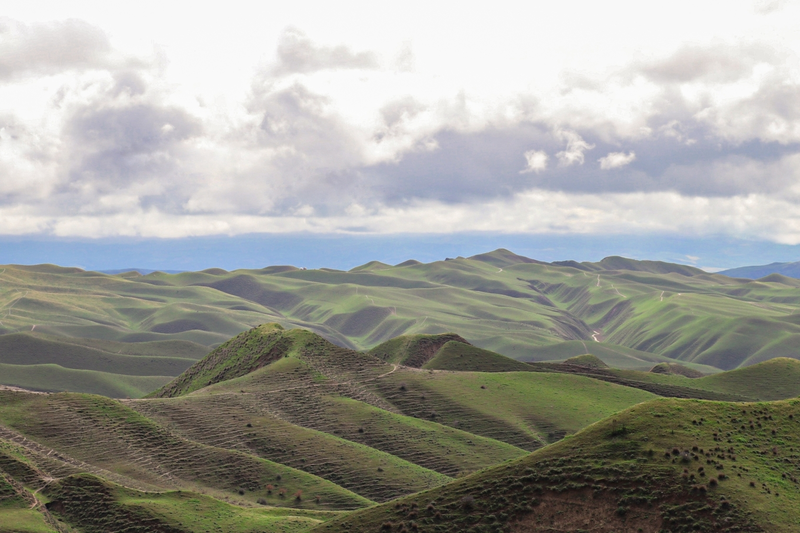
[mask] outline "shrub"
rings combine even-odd
[[[265,499],[261,498],[257,500],[257,503],[261,505],[267,505],[267,501]]]
[[[475,500],[473,496],[469,495],[468,495],[461,497],[460,503],[462,508],[466,510],[470,510],[474,508],[475,504]]]
[[[274,486],[270,484],[269,483],[266,487],[267,493],[270,494],[271,494],[274,489]]]
[[[301,501],[302,499],[302,492],[303,491],[299,490],[293,496],[296,501]]]

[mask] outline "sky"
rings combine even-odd
[[[400,255],[439,258],[487,251],[507,244],[554,259],[595,260],[608,255],[671,260],[713,269],[800,258],[800,2],[769,1],[576,2],[493,2],[475,6],[458,2],[227,2],[209,7],[190,2],[39,2],[5,1],[0,20],[0,262],[84,264],[91,268],[216,266],[287,261],[355,266],[363,256],[389,261]],[[181,257],[158,251],[181,250]]]

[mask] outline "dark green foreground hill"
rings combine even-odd
[[[591,355],[563,363],[524,364],[473,346],[454,334],[401,338],[367,354],[341,347],[306,329],[286,329],[275,323],[254,327],[224,343],[145,399],[123,400],[77,393],[41,394],[19,390],[0,390],[0,531],[73,532],[210,532],[371,531],[735,531],[791,531],[800,519],[797,484],[800,443],[796,426],[798,400],[758,403],[660,399],[658,395],[704,397],[740,390],[751,396],[767,384],[777,399],[797,395],[798,360],[777,359],[742,369],[699,378],[610,368]],[[433,362],[448,369],[429,368]]]
[[[800,400],[757,404],[735,404],[672,399],[646,402],[595,424],[569,438],[522,458],[425,492],[344,516],[313,529],[322,532],[371,531],[486,531],[537,532],[574,531],[610,532],[619,531],[664,532],[714,531],[783,532],[797,531],[800,526]]]

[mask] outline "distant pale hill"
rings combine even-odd
[[[216,268],[176,274],[127,272],[112,275],[50,265],[0,265],[0,384],[41,390],[101,393],[117,397],[139,397],[164,384],[230,338],[257,325],[276,322],[287,330],[306,328],[340,347],[364,352],[398,337],[427,340],[453,331],[462,336],[434,345],[408,343],[405,356],[386,345],[387,362],[415,367],[407,357],[419,359],[419,368],[458,369],[507,370],[515,365],[502,357],[489,364],[483,349],[519,361],[559,361],[589,353],[617,368],[648,370],[658,363],[676,363],[707,374],[751,365],[777,357],[800,358],[800,280],[774,273],[755,281],[707,273],[690,266],[612,256],[597,262],[542,262],[502,249],[470,257],[426,263],[410,260],[394,266],[374,260],[349,271],[278,266],[232,272]],[[457,342],[435,356],[448,341]]]
[[[185,271],[180,270],[161,270],[142,268],[132,267],[128,268],[105,270],[100,270],[99,272],[110,275],[114,275],[132,272],[137,272],[142,275],[150,274],[156,272],[161,272],[169,274],[177,274]]]
[[[786,263],[777,262],[766,265],[754,266],[746,266],[720,271],[718,274],[736,278],[759,279],[775,274],[791,278],[796,278],[800,279],[800,261],[796,262],[784,262]]]

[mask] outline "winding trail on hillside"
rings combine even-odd
[[[660,301],[663,302],[663,296],[665,291],[662,291],[660,295]]]
[[[31,291],[26,291],[24,294],[13,301],[11,303],[7,308],[6,310],[7,312],[4,318],[6,318],[9,316],[12,309],[15,304],[23,298],[27,296],[27,294]]]
[[[373,379],[379,379],[389,375],[393,373],[398,369],[399,365],[395,364],[392,364],[393,367],[392,370],[386,373],[380,375]]]
[[[598,273],[597,278],[597,282],[596,286],[599,287],[600,287],[600,276]]]

